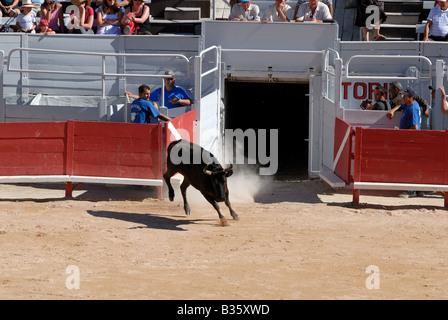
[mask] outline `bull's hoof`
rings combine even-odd
[[[235,214],[236,215],[232,216],[234,220],[238,221],[239,220],[240,220],[239,216]]]
[[[190,208],[189,207],[185,207],[184,210],[185,210],[185,214],[188,216],[190,216]]]
[[[229,226],[229,225],[228,221],[224,218],[220,218],[219,221],[219,225],[224,227]]]

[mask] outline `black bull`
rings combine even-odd
[[[174,174],[179,173],[183,175],[184,179],[180,187],[184,203],[184,208],[186,215],[190,215],[190,209],[186,195],[186,189],[191,185],[201,192],[208,202],[214,207],[218,214],[220,219],[224,219],[224,216],[220,213],[218,202],[224,201],[229,210],[233,219],[238,220],[238,216],[232,208],[229,199],[229,193],[227,185],[227,178],[233,174],[232,166],[226,169],[221,166],[216,158],[209,152],[198,145],[185,140],[178,140],[171,143],[168,147],[167,151],[168,155],[167,160],[167,170],[163,176],[168,187],[170,201],[174,201],[174,190],[171,184],[170,179]]]

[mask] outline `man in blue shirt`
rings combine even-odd
[[[172,76],[164,79],[165,84],[165,88],[164,103],[168,109],[185,106],[189,106],[193,103],[191,99],[184,89],[180,87],[175,85],[175,80],[176,80],[174,72],[171,70],[165,71],[165,75]],[[153,91],[148,99],[157,105],[162,106],[162,90],[163,89],[159,88]]]
[[[134,100],[131,106],[131,123],[157,123],[157,118],[165,121],[171,121],[172,119],[160,113],[157,109],[148,99],[150,95],[150,88],[146,85],[141,85],[139,88],[139,95],[138,99]]]
[[[408,88],[403,91],[403,99],[404,103],[402,105],[403,109],[402,116],[400,122],[400,129],[420,130],[421,126],[421,114],[420,107],[417,101],[415,101],[416,93],[412,88]],[[416,191],[406,191],[398,196],[405,198],[415,197],[418,195]]]
[[[416,93],[412,88],[407,88],[403,93],[403,99],[404,103],[402,104],[403,110],[402,116],[400,122],[400,129],[409,129],[420,130],[421,126],[421,114],[420,107],[417,101],[415,101]]]

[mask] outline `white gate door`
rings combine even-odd
[[[215,46],[211,46],[200,53],[195,59],[194,67],[195,79],[195,91],[194,108],[197,114],[197,122],[198,124],[196,138],[197,143],[214,154],[220,161],[222,160],[223,122],[221,99],[221,71],[220,66],[221,56],[220,47]]]

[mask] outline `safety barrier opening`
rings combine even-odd
[[[309,123],[309,100],[307,95],[309,91],[309,83],[281,83],[239,82],[225,81],[225,129],[253,130],[257,136],[257,143],[264,138],[259,136],[262,129],[266,129],[267,135],[266,140],[267,155],[274,156],[271,152],[271,139],[270,135],[278,133],[278,169],[275,174],[275,178],[280,180],[289,179],[308,179],[308,153]],[[246,141],[244,151],[246,157],[249,148]],[[264,166],[258,157],[256,166]]]

